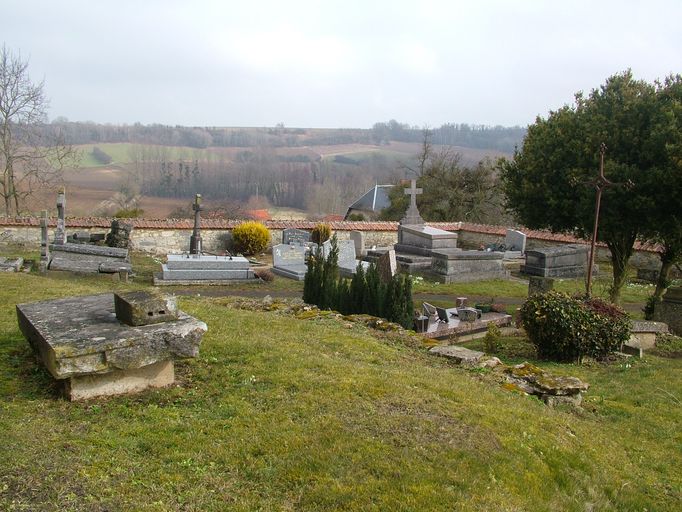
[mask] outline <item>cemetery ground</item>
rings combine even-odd
[[[645,359],[573,365],[536,361],[531,346],[522,337],[503,337],[497,355],[506,363],[529,361],[556,374],[575,376],[591,384],[581,409],[549,408],[537,399],[504,390],[488,370],[466,370],[428,353],[422,348],[327,315],[303,320],[287,314],[237,309],[231,297],[208,297],[209,287],[178,299],[180,308],[209,324],[198,359],[176,363],[177,385],[133,395],[71,403],[59,397],[54,380],[35,360],[17,325],[15,304],[59,297],[148,287],[158,264],[151,257],[132,255],[138,277],[130,283],[114,282],[105,277],[41,276],[36,273],[0,274],[0,510],[531,510],[678,510],[682,497],[682,465],[680,423],[682,419],[682,359],[646,354]],[[443,285],[416,283],[417,296],[492,296],[508,299],[511,307],[525,296],[528,285],[516,280]],[[267,294],[300,297],[301,283],[279,278],[271,283],[220,287],[224,295],[234,292],[263,296]],[[650,289],[631,288],[625,304],[642,305]],[[37,260],[37,251],[12,253]],[[559,287],[581,286],[577,280],[559,283]],[[481,349],[480,340],[466,345]]]

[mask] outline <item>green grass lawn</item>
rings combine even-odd
[[[177,386],[128,396],[70,404],[58,396],[53,380],[36,362],[16,323],[15,303],[146,286],[144,276],[154,268],[152,261],[138,270],[142,278],[134,285],[93,278],[57,278],[26,274],[0,274],[0,510],[164,511],[281,510],[548,510],[678,510],[682,500],[681,359],[650,358],[629,364],[578,366],[540,363],[553,372],[578,376],[592,384],[583,410],[551,409],[534,399],[505,391],[484,371],[466,371],[419,349],[381,340],[363,327],[332,319],[299,320],[282,314],[232,309],[225,298],[188,297],[180,299],[180,307],[209,324],[199,358],[176,364]],[[501,356],[513,362],[533,357],[523,338],[505,338]]]

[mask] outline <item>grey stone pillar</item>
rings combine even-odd
[[[50,255],[49,251],[48,228],[48,222],[47,211],[43,209],[42,216],[40,221],[41,231],[41,247],[40,264],[39,268],[42,273],[46,272],[49,266]]]
[[[196,193],[195,202],[193,208],[195,215],[193,233],[190,238],[190,254],[201,254],[202,250],[202,241],[200,231],[200,212],[202,209],[201,204],[201,195]]]
[[[60,245],[66,243],[65,216],[65,191],[63,187],[58,193],[57,204],[58,215],[54,243]]]

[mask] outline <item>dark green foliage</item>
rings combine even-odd
[[[493,322],[489,322],[487,326],[487,331],[483,341],[483,345],[486,353],[489,354],[494,354],[498,351],[501,335],[501,331],[498,325]]]
[[[602,142],[606,144],[604,169],[606,177],[614,183],[632,183],[633,187],[617,186],[604,189],[600,212],[598,236],[610,249],[613,269],[612,301],[617,302],[626,277],[626,266],[637,238],[658,241],[670,248],[672,258],[682,258],[682,218],[679,207],[682,196],[682,109],[682,82],[679,76],[670,78],[663,84],[651,84],[634,79],[630,70],[608,78],[605,84],[585,97],[581,94],[576,95],[575,104],[552,111],[547,119],[539,118],[529,129],[521,150],[515,153],[513,161],[501,164],[501,174],[508,206],[526,227],[573,233],[588,238],[592,235],[595,212],[595,189],[584,184],[596,178],[599,168],[599,149]]]
[[[584,356],[602,358],[620,347],[630,337],[630,322],[626,314],[619,308],[600,299],[586,300],[572,297],[560,292],[552,291],[545,294],[532,295],[521,308],[522,322],[530,340],[535,345],[539,357],[559,361],[581,361]]]
[[[409,276],[395,275],[387,285],[382,283],[376,265],[371,264],[366,273],[360,263],[356,269],[356,273],[351,280],[338,277],[338,249],[335,235],[331,240],[332,249],[326,260],[322,255],[320,247],[308,260],[308,270],[304,279],[303,300],[307,303],[316,305],[321,309],[330,309],[346,314],[363,313],[387,319],[409,329],[413,327],[413,315],[412,284]]]
[[[325,223],[320,223],[315,226],[311,232],[311,241],[316,244],[321,245],[326,241],[330,239],[331,235],[331,228],[329,224]]]
[[[122,208],[114,213],[113,217],[118,218],[139,218],[144,214],[144,210],[140,208]]]

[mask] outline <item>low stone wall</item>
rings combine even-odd
[[[131,235],[132,249],[158,255],[189,251],[189,242],[193,224],[190,220],[163,220],[125,219],[135,225]],[[355,230],[362,231],[365,236],[365,248],[384,247],[397,243],[397,222],[355,222],[344,221],[329,223],[340,240],[350,239],[350,233]],[[504,242],[506,227],[456,222],[452,223],[429,223],[435,227],[458,233],[458,246],[465,249],[477,249],[481,246]],[[36,247],[40,245],[39,218],[0,218],[0,242],[20,244]],[[202,222],[201,235],[205,252],[220,253],[229,247],[231,230],[239,221],[208,219]],[[542,231],[520,229],[527,234],[527,249],[533,249],[568,243],[587,243],[570,236]],[[94,233],[109,232],[111,219],[93,218],[66,218],[66,225],[68,234],[78,231]],[[271,234],[271,246],[281,243],[283,229],[294,228],[310,230],[318,223],[310,221],[264,221]],[[640,246],[629,263],[638,268],[660,269],[660,260],[656,251],[650,248]],[[609,260],[609,251],[605,246],[599,246],[596,260],[605,261]],[[50,219],[50,237],[56,224],[56,219]]]

